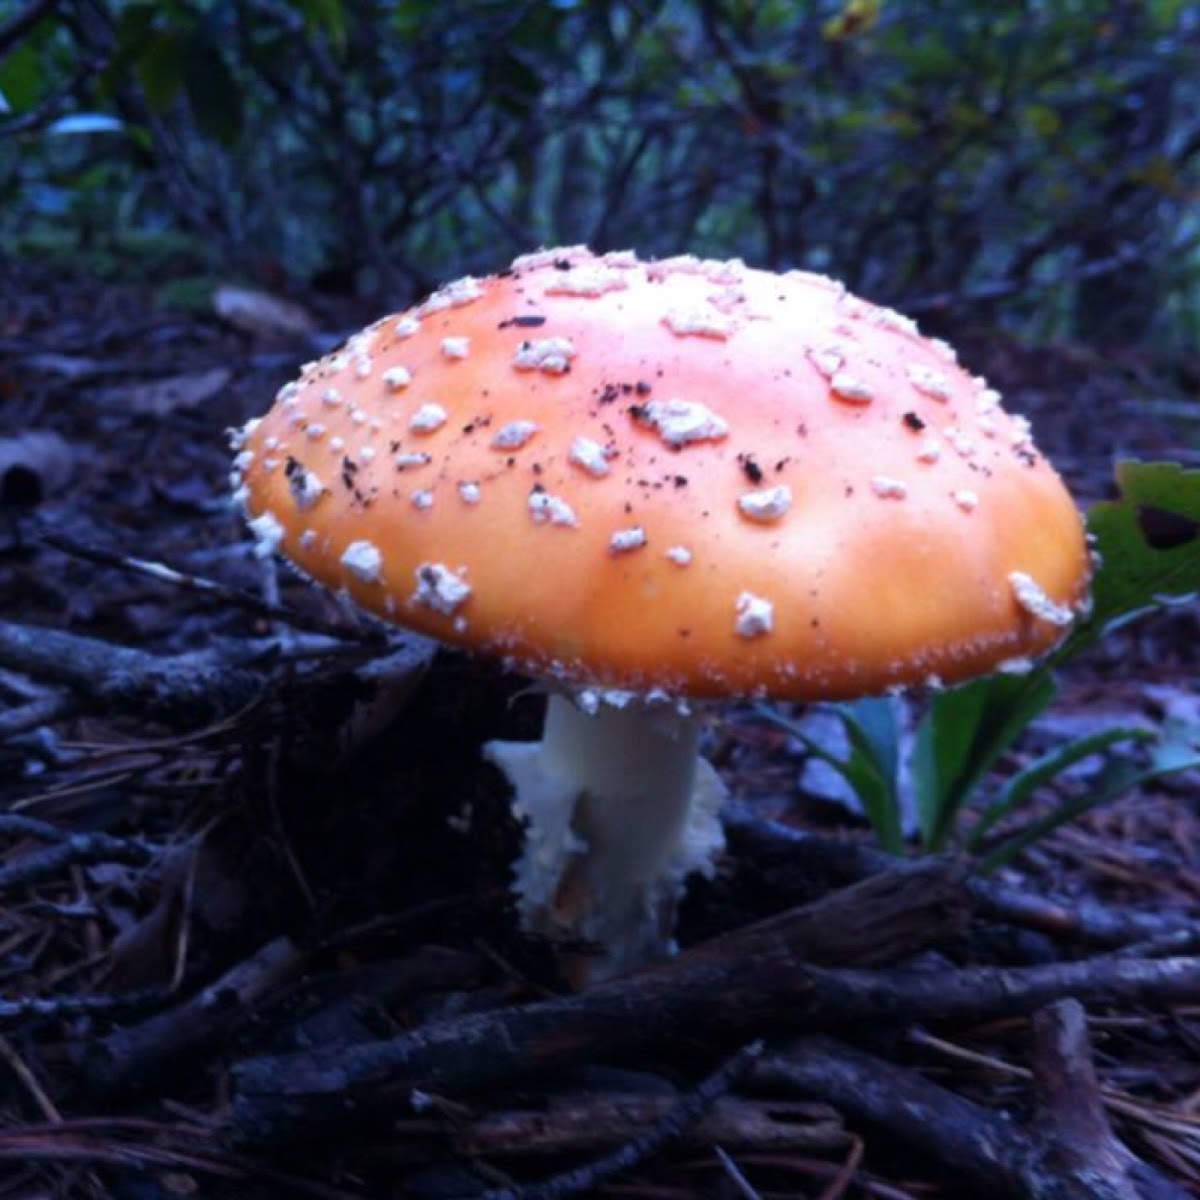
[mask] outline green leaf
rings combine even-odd
[[[436,15],[439,7],[439,0],[397,0],[392,11],[391,19],[394,31],[404,40],[414,40]]]
[[[822,757],[840,772],[854,790],[883,850],[899,856],[904,849],[897,776],[899,736],[893,703],[887,699],[870,698],[832,707],[843,723],[850,743],[850,754],[844,762],[826,754]]]
[[[925,850],[943,850],[954,830],[957,817],[981,779],[1037,715],[1049,705],[1057,694],[1057,687],[1047,668],[1039,667],[1025,675],[998,675],[980,679],[935,696],[917,731],[913,763],[918,815]]]
[[[1161,33],[1171,32],[1180,20],[1183,14],[1194,0],[1150,0],[1147,7],[1156,28]]]
[[[1200,470],[1186,470],[1180,464],[1127,461],[1117,464],[1116,479],[1121,494],[1116,500],[1094,504],[1088,515],[1088,525],[1102,561],[1093,583],[1093,610],[1088,625],[1098,630],[1155,606],[1163,597],[1185,597],[1200,591]]]
[[[1061,128],[1062,122],[1060,114],[1052,107],[1046,104],[1032,103],[1024,108],[1023,117],[1025,125],[1036,134],[1042,137],[1049,138],[1058,133]]]
[[[845,760],[838,758],[797,725],[766,705],[758,705],[758,711],[802,743],[808,752],[836,770],[853,790],[883,850],[898,855],[903,853],[904,845],[897,781],[899,737],[893,704],[889,700],[874,698],[830,707],[844,724],[851,751]]]
[[[184,45],[183,78],[191,108],[201,130],[225,144],[235,141],[242,128],[242,96],[241,89],[214,42],[204,33],[198,31],[187,37]]]
[[[184,39],[174,33],[165,32],[151,36],[136,60],[136,72],[148,104],[157,112],[162,112],[174,102],[183,85]]]
[[[872,761],[881,775],[890,780],[897,779],[900,756],[900,740],[894,701],[888,698],[870,697],[834,706],[834,710],[842,720],[853,747]]]
[[[342,0],[298,0],[297,4],[304,18],[306,27],[310,32],[324,30],[332,43],[339,50],[344,47],[346,38],[346,13]]]
[[[497,57],[485,60],[483,72],[484,87],[497,105],[518,116],[522,116],[537,108],[543,87],[541,77],[517,55],[505,53]]]
[[[136,75],[152,107],[162,108],[151,97],[156,84],[161,85],[166,73],[152,64],[147,70],[152,77],[148,83],[144,75],[143,60],[161,33],[156,33],[159,12],[153,3],[134,3],[122,8],[116,19],[115,34],[115,52],[96,78],[100,98],[111,99],[129,82],[130,75]],[[153,52],[161,54],[163,48],[157,47]]]
[[[19,45],[0,62],[0,92],[6,100],[8,109],[20,113],[28,110],[36,104],[42,92],[44,75],[38,54],[32,45],[25,43]]]
[[[156,18],[156,5],[149,3],[134,3],[123,7],[117,18],[115,32],[117,52],[127,61],[140,55],[150,38]]]

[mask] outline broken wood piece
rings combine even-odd
[[[310,955],[284,936],[270,942],[189,999],[134,1026],[118,1029],[87,1044],[81,1059],[86,1082],[94,1091],[109,1094],[147,1085],[190,1056],[212,1048],[253,1015],[261,1000],[304,970]]]
[[[749,1067],[745,1079],[748,1088],[828,1101],[850,1121],[882,1130],[915,1154],[933,1156],[980,1200],[1102,1200],[1103,1193],[1039,1171],[1040,1147],[1025,1129],[912,1071],[827,1036],[807,1036],[770,1052]]]
[[[1070,1178],[1102,1180],[1103,1192],[1097,1193],[1115,1200],[1186,1200],[1189,1194],[1134,1155],[1117,1137],[1109,1121],[1093,1061],[1085,1009],[1076,1000],[1063,999],[1037,1012],[1033,1020],[1034,1047],[1032,1057],[1038,1112],[1036,1127],[1044,1144],[1044,1162],[1049,1168]]]
[[[500,1189],[485,1193],[482,1200],[557,1200],[591,1191],[604,1182],[635,1167],[678,1138],[706,1112],[712,1104],[738,1082],[762,1051],[762,1043],[756,1041],[743,1046],[691,1091],[677,1101],[650,1128],[608,1155],[539,1183],[514,1189]]]
[[[551,1094],[539,1108],[502,1109],[466,1122],[457,1121],[445,1131],[457,1156],[494,1158],[594,1153],[634,1139],[641,1131],[662,1121],[678,1101],[672,1096],[621,1092],[589,1093]],[[719,1098],[698,1121],[680,1134],[679,1143],[705,1151],[715,1143],[740,1151],[843,1151],[851,1140],[835,1110],[826,1105],[784,1100],[765,1100],[729,1095]],[[403,1133],[404,1121],[393,1127]]]
[[[1186,1200],[1187,1193],[1139,1160],[1116,1140],[1104,1113],[1086,1041],[1086,1022],[1080,1005],[1069,999],[1042,1010],[1035,1018],[1035,1073],[1040,1081],[1039,1118],[1028,1129],[929,1080],[914,1070],[901,1067],[827,1036],[806,1036],[766,1054],[747,1070],[748,1087],[832,1103],[849,1121],[881,1130],[913,1152],[930,1155],[955,1174],[971,1195],[1006,1200]]]

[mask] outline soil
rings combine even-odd
[[[373,692],[362,668],[380,653],[376,631],[297,577],[279,576],[280,601],[313,627],[287,626],[236,597],[129,567],[135,558],[260,598],[269,581],[228,501],[228,431],[259,411],[302,362],[377,315],[355,301],[303,296],[309,331],[285,328],[268,310],[238,327],[206,308],[171,309],[153,284],[114,284],[11,265],[0,268],[0,610],[3,620],[172,658],[171,671],[191,671],[186,654],[239,667],[224,705],[189,699],[166,721],[148,692],[87,689],[70,675],[21,670],[0,651],[0,717],[44,703],[0,748],[0,1196],[467,1196],[487,1191],[538,1194],[950,1197],[981,1194],[942,1143],[915,1149],[892,1120],[824,1095],[767,1087],[737,1057],[747,1037],[667,1038],[629,1055],[604,1019],[570,1064],[456,1092],[426,1085],[368,1121],[256,1141],[236,1125],[236,1063],[399,1036],[564,995],[555,948],[518,931],[506,885],[521,838],[501,780],[478,755],[486,739],[534,737],[543,700],[523,681],[460,655],[411,647],[387,692]],[[1031,968],[1126,954],[1195,953],[1188,927],[1200,912],[1200,772],[1185,772],[1094,810],[1038,841],[989,882],[1067,913],[1102,911],[1142,930],[1101,946],[1039,920],[976,910],[961,928],[883,962],[890,969]],[[962,356],[1032,418],[1039,443],[1084,504],[1112,493],[1112,462],[1123,456],[1200,463],[1200,411],[1151,359],[961,330]],[[822,882],[799,883],[778,854],[790,831],[817,834],[825,847],[870,847],[869,831],[837,795],[807,784],[803,748],[749,705],[713,710],[707,744],[744,821],[715,879],[690,889],[678,933],[685,950],[817,896]],[[1090,1057],[1116,1138],[1178,1192],[1112,1191],[1112,1195],[1200,1194],[1200,992],[1190,998],[1089,1000]],[[1060,699],[1003,763],[1008,773],[1068,738],[1126,723],[1200,722],[1200,610],[1193,601],[1138,623],[1067,666]],[[1022,1126],[1039,1103],[1026,1075],[1045,1043],[1026,1010],[979,1020],[904,1022],[840,1031],[858,1049]],[[1006,825],[1010,832],[1096,782],[1087,763]],[[679,1107],[715,1071],[707,1106]],[[624,1171],[607,1170],[604,1156],[632,1146]],[[774,1036],[804,1033],[768,1015]]]

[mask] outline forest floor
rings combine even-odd
[[[1200,1196],[1200,772],[1184,772],[1061,827],[986,880],[955,859],[882,861],[855,815],[802,783],[803,750],[748,706],[711,710],[707,747],[736,799],[718,877],[691,889],[680,922],[681,955],[661,968],[573,996],[556,979],[550,948],[516,930],[505,886],[520,834],[507,812],[504,785],[477,753],[487,738],[534,736],[540,700],[494,666],[398,639],[388,646],[329,597],[285,573],[280,600],[304,619],[285,627],[262,604],[264,571],[229,503],[227,430],[259,412],[299,364],[376,315],[360,305],[309,298],[306,321],[270,309],[238,317],[168,304],[156,289],[0,265],[0,953],[0,1196],[511,1196],[736,1197]],[[1039,444],[1085,504],[1108,494],[1117,457],[1200,462],[1200,414],[1143,359],[967,334],[961,356],[1032,418]],[[1060,699],[1004,761],[1008,773],[1066,738],[1123,724],[1200,723],[1200,610],[1191,602],[1139,624],[1068,665]],[[1013,820],[1018,826],[1093,778],[1087,763]],[[373,689],[371,669],[386,650],[389,686]]]

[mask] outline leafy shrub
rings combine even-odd
[[[1175,464],[1124,462],[1117,467],[1118,499],[1094,505],[1087,521],[1099,558],[1090,613],[1057,649],[1025,674],[989,676],[933,696],[918,725],[911,760],[921,849],[936,852],[955,844],[982,856],[982,868],[992,869],[1060,825],[1134,787],[1178,771],[1200,767],[1200,729],[1168,725],[1157,735],[1141,726],[1120,726],[1074,740],[1045,754],[992,789],[985,805],[977,803],[991,770],[1056,696],[1055,669],[1119,628],[1165,604],[1200,592],[1200,471],[1187,471]],[[888,699],[871,698],[832,707],[845,725],[850,753],[841,759],[813,741],[796,723],[769,709],[762,710],[801,741],[808,751],[838,770],[854,790],[883,848],[896,854],[903,851],[900,769],[902,731]],[[1132,741],[1149,744],[1145,762],[1110,757],[1096,784],[1082,797],[1065,801],[993,848],[987,843],[996,826],[1074,764]]]
[[[0,245],[33,219],[62,220],[45,206],[46,187],[71,187],[46,128],[65,113],[103,113],[122,121],[123,137],[88,141],[75,180],[100,161],[118,169],[91,187],[108,202],[113,223],[184,226],[225,263],[344,275],[402,298],[456,272],[484,269],[531,245],[579,241],[667,254],[684,249],[829,271],[871,297],[946,317],[966,299],[1026,324],[1036,320],[1098,340],[1137,340],[1164,319],[1186,324],[1195,299],[1198,226],[1187,214],[1200,156],[1200,11],[1180,0],[1011,5],[937,0],[795,4],[788,0],[526,0],[238,0],[65,0],[0,51],[0,89],[11,109],[0,177]]]

